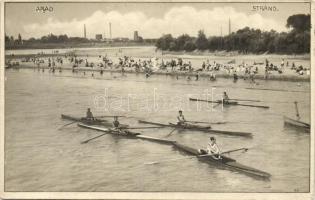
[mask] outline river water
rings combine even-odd
[[[171,76],[153,76],[147,79],[143,75],[129,74],[123,76],[117,73],[94,74],[93,78],[90,72],[73,74],[69,71],[58,72],[54,74],[30,69],[20,69],[19,71],[7,70],[5,84],[5,191],[26,191],[30,192],[51,191],[65,192],[78,191],[124,191],[201,192],[309,192],[309,172],[310,134],[284,127],[283,114],[294,118],[295,112],[293,101],[298,101],[301,120],[310,122],[310,84],[306,82],[259,81],[258,86],[242,80],[234,83],[229,79],[220,79],[214,83],[202,78],[198,81],[189,81],[179,76],[179,80]],[[243,164],[266,171],[273,176],[268,180],[263,180],[238,172],[203,163],[195,159],[188,159],[151,165],[144,165],[145,162],[182,158],[188,155],[176,150],[170,146],[147,141],[121,138],[111,135],[106,135],[86,144],[80,143],[101,133],[92,130],[82,129],[73,124],[60,129],[65,124],[71,122],[60,118],[61,113],[84,117],[87,106],[91,108],[95,116],[116,114],[129,116],[119,120],[131,126],[145,126],[137,123],[138,119],[167,123],[176,121],[177,111],[182,109],[187,120],[202,121],[225,121],[230,123],[211,126],[216,129],[236,131],[253,132],[253,138],[246,138],[212,134],[195,131],[174,131],[168,139],[176,140],[196,148],[204,148],[210,136],[216,136],[218,144],[223,151],[243,147],[250,147],[247,153],[238,152],[228,155]],[[235,106],[224,108],[204,103],[189,102],[188,97],[208,97],[219,99],[223,91],[227,91],[230,98],[257,99],[263,101],[251,104],[268,105],[270,109]],[[139,130],[142,134],[155,137],[164,137],[173,130],[169,128]],[[246,88],[266,88],[275,90],[259,90]]]

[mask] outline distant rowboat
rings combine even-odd
[[[288,126],[289,126],[303,130],[307,131],[308,133],[310,130],[310,124],[304,122],[298,121],[300,120],[295,120],[291,118],[284,116],[284,124]]]
[[[294,102],[295,106],[296,114],[297,119],[296,120],[285,116],[283,117],[284,119],[284,125],[288,126],[305,131],[306,132],[310,132],[310,124],[308,123],[303,122],[299,120],[300,118],[299,112],[298,109],[297,102]]]
[[[171,127],[180,129],[185,130],[191,130],[213,133],[229,135],[235,136],[252,137],[252,133],[246,132],[229,131],[219,130],[212,129],[210,126],[204,126],[189,124],[182,126],[184,125],[180,125],[172,123],[167,124],[155,122],[146,121],[142,120],[138,120],[139,123],[148,124],[167,127]]]
[[[109,127],[113,126],[112,122],[110,122],[107,120],[103,120],[95,118],[94,120],[89,120],[84,117],[76,117],[68,115],[61,114],[61,118],[64,119],[70,120],[86,124],[91,125],[99,125]],[[120,124],[120,127],[128,127],[128,125],[122,124]]]
[[[193,98],[189,98],[190,101],[196,101],[205,102],[212,103],[223,104],[223,106],[240,106],[253,107],[260,108],[269,109],[269,106],[255,105],[246,104],[242,104],[236,101],[232,101],[224,102],[221,100],[212,101],[210,100],[206,100]]]
[[[97,119],[93,120],[89,120],[83,117],[76,117],[68,115],[61,114],[61,118],[64,119],[75,121],[87,124],[96,125],[112,125],[112,123],[111,123],[106,120],[101,120]]]

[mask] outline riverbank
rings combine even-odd
[[[155,46],[131,46],[129,47],[107,47],[56,49],[42,49],[18,50],[6,51],[6,62],[18,63],[20,68],[48,68],[50,62],[52,67],[54,62],[56,70],[60,68],[68,70],[72,70],[75,65],[75,70],[84,71],[107,72],[121,72],[123,66],[125,73],[146,73],[148,70],[153,72],[153,75],[170,75],[184,77],[191,80],[196,80],[196,75],[210,79],[210,75],[214,75],[217,78],[234,78],[235,73],[239,79],[250,79],[249,74],[246,70],[252,71],[251,74],[254,79],[263,80],[300,81],[310,81],[310,59],[308,54],[302,55],[278,55],[274,54],[270,55],[266,54],[260,55],[230,55],[221,53],[219,56],[209,52],[201,55],[181,54],[176,55],[168,54],[156,50]],[[267,59],[270,64],[282,70],[270,70],[266,73],[265,68]],[[297,72],[297,67],[303,67],[302,73]],[[62,63],[56,62],[58,58],[64,61]],[[176,64],[173,68],[170,63],[175,61]],[[81,62],[75,64],[74,59]],[[40,61],[39,65],[35,60]],[[178,63],[182,59],[182,64]],[[107,63],[112,63],[111,66]]]
[[[310,60],[310,54],[306,53],[307,54],[290,54],[292,55],[286,54],[271,54],[267,53],[261,54],[257,54],[247,53],[249,54],[240,53],[237,51],[211,51],[205,50],[207,51],[201,51],[197,50],[195,51],[190,52],[184,51],[161,51],[164,57],[165,56],[180,57],[184,57],[188,58],[193,56],[194,57],[227,57],[231,59],[236,58],[240,58],[238,59],[244,58],[244,59],[253,57],[268,58],[279,58],[279,57],[287,59],[293,59]]]
[[[267,78],[263,75],[258,74],[254,76],[254,80],[272,80],[281,81],[304,82],[308,82],[310,81],[310,77],[305,75],[306,76],[285,75],[269,74]],[[116,68],[118,66],[116,66],[111,69],[99,69],[93,68],[79,67],[75,69],[75,72],[85,72],[106,73],[123,73],[137,74],[141,74],[145,75],[146,73],[142,71],[138,72],[137,72],[133,70],[124,70],[124,72],[120,69]],[[197,73],[196,72],[192,72],[170,71],[155,71],[149,76],[159,75],[178,76],[178,78],[182,79],[184,78],[188,80],[186,81],[195,81]],[[41,67],[39,68],[35,66],[25,65],[26,64],[21,64],[17,67],[19,68],[30,69],[47,70],[51,70],[51,68],[47,67]],[[233,74],[215,73],[216,78],[233,79]],[[201,78],[206,78],[210,80],[210,77],[211,73],[207,72],[198,72],[198,76]],[[247,76],[243,75],[238,75],[239,80],[240,79],[249,80],[251,79]],[[66,70],[71,72],[72,68],[61,68],[61,70]],[[60,69],[56,69],[57,72]]]

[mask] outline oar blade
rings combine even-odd
[[[143,164],[145,165],[152,165],[159,164],[159,162],[155,161],[157,162],[149,162]]]
[[[74,122],[71,122],[62,126],[59,128],[57,129],[60,130],[65,127],[74,123],[76,123],[76,121],[72,121]]]

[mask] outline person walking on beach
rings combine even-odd
[[[196,75],[196,79],[194,80],[198,81],[199,79],[199,72],[197,72]]]
[[[281,69],[283,69],[284,65],[284,59],[282,59],[281,64]]]

